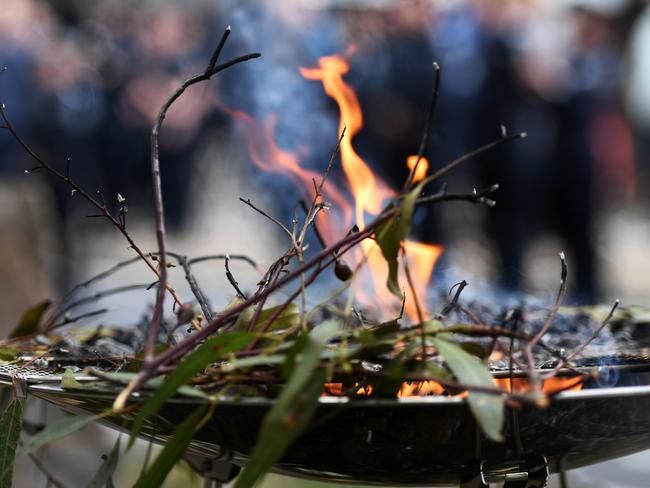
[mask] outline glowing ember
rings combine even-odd
[[[464,391],[450,395],[444,386],[433,380],[421,381],[404,382],[397,394],[398,398],[448,395],[463,398],[467,396],[468,392]],[[554,377],[544,381],[542,388],[543,393],[549,395],[563,391],[580,391],[583,387],[583,377]],[[494,384],[505,392],[512,393],[526,393],[532,391],[532,386],[527,378],[523,377],[512,378],[494,378]],[[324,388],[324,395],[335,396],[343,396],[345,392],[341,383],[325,383]],[[362,386],[357,384],[349,390],[360,396],[372,396],[373,389],[371,385]]]

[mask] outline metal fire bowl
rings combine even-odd
[[[545,410],[526,408],[520,410],[508,409],[504,443],[493,443],[483,437],[465,402],[458,397],[420,397],[397,399],[355,399],[336,397],[321,397],[316,415],[310,427],[275,465],[273,471],[287,475],[339,482],[396,485],[454,484],[474,479],[482,473],[487,481],[499,479],[499,473],[547,463],[550,472],[588,465],[650,448],[650,386],[625,386],[559,393]],[[244,465],[255,444],[264,416],[274,404],[273,399],[222,397],[212,418],[196,435],[189,449],[189,453],[209,460],[219,456],[239,465]],[[47,371],[33,369],[21,370],[20,376],[29,393],[70,411],[98,413],[110,407],[117,392],[104,389],[62,390],[55,381],[61,378]],[[145,426],[144,435],[162,443],[170,436],[174,429],[199,403],[200,399],[176,397],[166,403],[160,413]],[[114,428],[123,429],[128,418],[108,417],[103,420]],[[0,370],[0,382],[10,382],[7,372]],[[646,372],[637,383],[648,384]]]

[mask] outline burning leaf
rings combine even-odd
[[[90,423],[107,415],[109,412],[96,415],[83,417],[75,416],[68,417],[59,422],[48,427],[43,430],[30,439],[19,452],[20,455],[25,455],[36,450],[41,447],[72,434],[84,428]]]
[[[16,449],[21,432],[23,416],[23,400],[18,398],[14,398],[0,419],[0,488],[10,488],[12,485],[12,481]]]
[[[10,334],[9,338],[20,338],[35,333],[37,330],[43,315],[51,303],[48,299],[26,310],[22,316],[19,323]]]
[[[139,411],[132,427],[132,434],[129,444],[129,448],[141,430],[145,419],[155,414],[166,401],[178,391],[187,381],[200,372],[209,364],[216,361],[226,355],[240,349],[249,344],[255,335],[243,332],[233,332],[215,336],[209,339],[192,353],[187,356],[163,382],[153,395],[147,399]]]
[[[469,386],[476,386],[494,388],[493,378],[486,366],[475,357],[466,352],[458,345],[448,340],[437,338],[431,338],[435,346],[441,356],[458,381]],[[469,392],[468,401],[471,410],[487,437],[495,441],[503,441],[502,430],[504,422],[504,400],[502,396],[493,394],[476,392]]]
[[[415,201],[422,191],[423,182],[415,186],[413,190],[404,196],[399,204],[399,213],[380,226],[376,233],[376,240],[389,267],[389,273],[387,281],[387,287],[395,296],[401,299],[403,293],[398,281],[398,256],[403,242],[410,232],[412,217],[415,206]]]
[[[82,384],[75,378],[74,374],[70,368],[66,368],[61,380],[60,387],[64,389],[79,389],[83,388]]]
[[[104,488],[110,483],[116,468],[119,460],[120,439],[119,436],[113,448],[108,456],[103,456],[104,461],[91,481],[86,488]]]
[[[181,458],[192,439],[195,431],[202,426],[208,406],[204,405],[196,409],[192,414],[188,415],[175,431],[173,436],[165,443],[165,447],[148,470],[137,482],[133,488],[155,488],[160,487],[170,471]]]
[[[290,378],[274,406],[266,416],[253,451],[245,468],[236,480],[235,488],[246,488],[254,486],[260,478],[285,451],[305,430],[318,406],[318,399],[323,389],[323,385],[327,379],[325,371],[318,368],[321,353],[327,343],[340,332],[340,324],[334,321],[329,321],[308,334],[304,334],[304,350],[295,356],[295,364]]]

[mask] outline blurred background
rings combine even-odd
[[[154,250],[149,167],[149,131],[160,106],[182,79],[203,69],[226,24],[234,29],[222,59],[258,50],[263,58],[234,67],[210,82],[190,89],[171,111],[161,136],[162,178],[171,248],[189,255],[244,252],[265,265],[282,249],[277,230],[237,201],[249,197],[287,222],[300,192],[288,176],[259,170],[251,161],[245,133],[225,107],[245,112],[261,124],[272,124],[278,147],[298,158],[302,167],[322,171],[337,136],[338,110],[319,84],[303,79],[298,67],[315,66],[320,56],[346,52],[351,68],[345,78],[358,95],[366,124],[354,141],[357,151],[389,186],[398,191],[408,173],[403,161],[417,150],[431,93],[434,59],[442,68],[442,87],[427,155],[432,168],[499,136],[501,123],[513,132],[527,131],[528,138],[475,159],[445,180],[454,192],[500,184],[494,209],[459,203],[430,207],[417,212],[415,234],[423,241],[446,246],[433,282],[442,287],[464,278],[471,283],[466,293],[494,298],[554,295],[558,279],[557,252],[566,250],[570,266],[571,301],[578,303],[612,302],[617,296],[625,304],[648,304],[650,266],[648,209],[650,162],[650,8],[641,0],[407,0],[173,1],[3,0],[0,10],[0,64],[8,69],[0,78],[0,96],[18,133],[45,159],[64,169],[69,156],[72,177],[91,193],[99,189],[115,207],[117,194],[127,197],[129,231],[144,249]],[[25,170],[35,166],[6,132],[0,134],[0,323],[9,331],[25,308],[46,297],[56,297],[76,283],[131,255],[120,235],[98,219],[86,219],[91,210],[58,181]],[[93,431],[43,453],[43,460],[71,487],[89,480],[115,435]],[[643,467],[645,454],[569,473],[570,486],[647,487]],[[110,325],[126,325],[140,318],[143,303],[153,303],[152,291],[118,297],[102,320]],[[220,265],[207,265],[196,272],[218,307],[226,305],[229,295]],[[15,486],[35,486],[45,479],[25,461]],[[109,284],[152,280],[144,267],[116,276]],[[233,262],[239,280],[251,286],[259,279],[250,269]],[[181,274],[175,274],[177,289],[188,296]],[[182,472],[168,486],[189,482]],[[269,486],[289,486],[289,480],[276,478]],[[334,168],[333,181],[341,178],[340,168]]]

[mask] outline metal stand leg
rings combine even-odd
[[[537,462],[520,462],[522,463],[506,466],[487,466],[485,462],[481,464],[479,480],[482,484],[474,485],[467,485],[468,488],[481,487],[489,487],[489,482],[503,482],[502,488],[545,488],[547,484],[549,476],[549,471],[546,458],[542,458]],[[464,488],[466,485],[460,485]]]
[[[212,460],[192,455],[185,455],[184,458],[192,467],[197,472],[204,478],[204,488],[222,488],[224,484],[228,483],[236,478],[242,468],[233,464],[229,461],[216,459]]]

